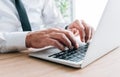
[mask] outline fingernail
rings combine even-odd
[[[70,46],[70,49],[73,49],[73,46]]]
[[[83,39],[82,42],[85,42],[85,39]]]
[[[91,40],[87,40],[87,43],[91,42],[89,41]]]
[[[77,49],[79,46],[78,42],[76,45]]]
[[[62,51],[65,51],[65,49],[62,49]]]

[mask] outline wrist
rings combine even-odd
[[[68,24],[65,28],[67,30],[69,26]]]
[[[26,47],[29,48],[31,47],[31,32],[29,32],[26,37]]]

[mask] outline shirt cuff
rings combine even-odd
[[[28,32],[15,32],[11,33],[5,33],[6,43],[5,42],[6,46],[5,44],[7,50],[10,51],[14,51],[12,50],[17,51],[18,51],[26,49],[26,45],[25,40],[26,40],[26,36]]]

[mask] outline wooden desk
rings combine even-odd
[[[120,48],[119,48],[105,56],[99,60],[95,62],[83,69],[76,69],[72,68],[57,64],[41,60],[29,57],[28,56],[26,53],[14,53],[4,54],[0,54],[0,77],[120,77]]]

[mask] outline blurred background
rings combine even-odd
[[[62,14],[66,22],[71,23],[69,22],[76,20],[74,19],[79,19],[79,20],[83,19],[84,20],[96,29],[98,24],[99,24],[99,21],[104,10],[106,4],[108,0],[54,0],[56,1],[56,5]]]

